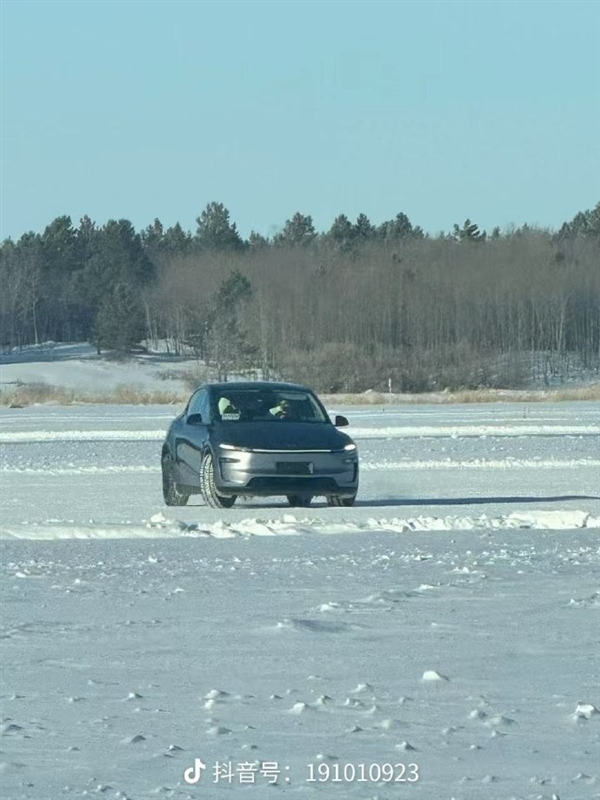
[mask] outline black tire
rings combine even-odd
[[[298,494],[293,495],[287,495],[287,499],[290,506],[295,507],[309,507],[313,499],[312,495]]]
[[[161,464],[162,468],[162,479],[163,495],[164,501],[167,506],[183,506],[187,504],[190,495],[182,491],[175,481],[173,473],[173,463],[171,457],[167,454],[163,455]]]
[[[335,495],[327,497],[327,502],[329,506],[338,507],[350,507],[354,505],[356,498],[356,494],[351,496],[339,496]]]
[[[237,495],[229,496],[224,496],[219,494],[216,490],[214,478],[214,463],[211,453],[206,453],[201,462],[200,475],[200,486],[203,498],[207,505],[217,508],[231,508],[237,499]]]

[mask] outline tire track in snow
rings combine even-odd
[[[568,469],[586,467],[600,467],[600,459],[588,459],[584,458],[567,460],[563,459],[520,459],[509,457],[505,459],[488,460],[484,459],[458,460],[447,459],[441,460],[429,460],[393,462],[388,461],[378,462],[361,462],[361,471],[387,470],[392,471],[396,470],[407,471],[438,469],[494,469],[501,470],[518,468],[523,469]]]
[[[65,431],[20,431],[0,433],[0,444],[8,444],[50,442],[119,441],[156,441],[163,440],[166,432],[162,430],[91,430],[85,431],[77,430]]]
[[[491,469],[498,470],[521,469],[561,469],[594,468],[600,467],[600,459],[588,459],[584,458],[568,460],[558,459],[525,459],[507,458],[499,460],[474,459],[470,460],[428,460],[395,462],[385,461],[377,462],[361,461],[360,467],[362,472],[379,471],[418,471],[434,469]],[[101,475],[141,473],[160,473],[160,465],[107,465],[103,466],[83,465],[82,466],[48,467],[25,467],[5,466],[1,468],[0,472],[4,474],[45,475],[51,476],[64,475]]]
[[[358,427],[349,429],[349,433],[356,439],[407,438],[453,438],[498,437],[559,436],[577,436],[600,435],[600,425],[588,424],[558,425],[526,424],[519,425],[481,425]],[[37,442],[110,441],[161,441],[165,436],[165,429],[157,430],[76,430],[50,431],[16,431],[0,433],[0,444]]]

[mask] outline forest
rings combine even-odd
[[[354,222],[340,214],[327,232],[316,231],[311,216],[296,212],[272,238],[253,232],[244,240],[223,203],[211,202],[198,217],[193,234],[178,224],[166,229],[158,219],[140,232],[127,220],[111,220],[100,226],[85,215],[76,227],[69,216],[57,217],[40,233],[30,232],[0,244],[0,344],[4,353],[39,342],[92,342],[99,352],[132,352],[165,346],[174,356],[192,355],[224,379],[233,374],[296,380],[329,392],[362,392],[370,389],[412,392],[465,388],[519,388],[564,372],[566,364],[593,373],[600,365],[600,203],[553,230],[527,226],[486,232],[470,219],[432,237],[402,213],[378,226],[361,213]]]

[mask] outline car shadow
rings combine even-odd
[[[418,497],[412,498],[383,498],[371,500],[356,500],[354,507],[413,506],[441,506],[484,505],[493,503],[500,504],[545,503],[585,500],[600,500],[600,496],[586,495],[528,496],[485,496],[441,498]]]
[[[548,503],[587,500],[600,500],[600,496],[588,495],[557,495],[553,496],[487,496],[446,498],[442,497],[431,498],[427,497],[401,498],[381,498],[370,500],[357,500],[352,508],[401,507],[426,506],[462,506],[496,504]],[[306,508],[289,506],[286,502],[282,502],[274,499],[272,502],[265,498],[262,502],[255,499],[239,500],[233,508],[259,509],[284,507],[289,509],[291,513],[300,512],[308,512],[312,509],[329,507],[321,498],[313,501],[310,506]],[[189,506],[205,506],[204,502],[198,495],[198,499],[190,499]],[[346,507],[346,512],[351,509]]]

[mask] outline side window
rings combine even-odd
[[[202,390],[200,393],[200,397],[199,401],[200,407],[200,413],[201,413],[203,422],[207,424],[211,422],[210,399],[207,390]]]
[[[207,391],[205,389],[201,389],[194,394],[190,401],[188,409],[188,415],[193,414],[201,414],[203,423],[208,423],[210,420],[210,405]]]

